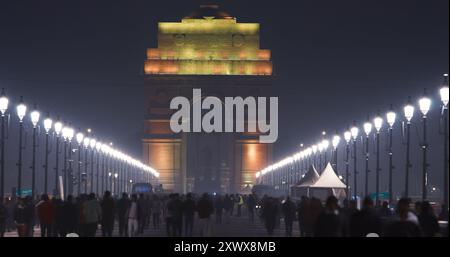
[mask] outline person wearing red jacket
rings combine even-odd
[[[52,234],[52,225],[54,222],[55,211],[52,203],[49,199],[48,195],[44,194],[41,196],[41,200],[37,205],[38,216],[40,223],[41,233],[41,237],[50,237]]]

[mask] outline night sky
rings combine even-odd
[[[439,111],[437,94],[442,74],[448,72],[449,21],[448,0],[371,0],[359,1],[310,0],[301,1],[213,1],[241,22],[257,22],[261,24],[261,48],[272,49],[275,79],[274,92],[279,98],[279,138],[275,148],[275,160],[297,150],[299,143],[311,144],[318,140],[323,129],[332,134],[337,129],[341,132],[354,120],[362,123],[368,114],[373,117],[378,109],[385,112],[391,103],[400,109],[410,95],[416,100],[426,86],[435,101],[430,120],[433,124],[430,130],[432,158],[437,162],[432,169],[441,167],[440,137],[436,137]],[[81,128],[91,127],[98,137],[115,143],[120,148],[138,157],[142,153],[140,140],[143,130],[144,105],[143,92],[143,64],[146,48],[156,47],[157,21],[177,21],[198,8],[203,1],[145,1],[141,0],[123,1],[82,0],[78,1],[28,1],[17,0],[0,2],[0,87],[4,87],[14,104],[22,94],[29,106],[36,102],[42,111],[48,111]],[[10,146],[8,168],[15,169],[16,151]],[[420,159],[417,151],[414,174],[419,174]],[[9,141],[16,142],[14,132],[10,131]],[[397,172],[403,171],[400,157]],[[11,118],[11,124],[16,124],[16,116]],[[9,182],[16,178],[9,174]]]

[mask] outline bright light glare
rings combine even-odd
[[[351,138],[352,135],[350,131],[345,131],[344,134],[344,138],[347,143],[349,143],[351,139]]]
[[[423,115],[425,116],[428,112],[430,110],[431,104],[431,99],[427,97],[422,97],[419,101],[419,108]]]
[[[386,115],[387,121],[390,127],[392,128],[396,120],[396,113],[392,111],[389,111]]]
[[[374,120],[374,125],[377,132],[379,132],[381,129],[383,125],[383,119],[380,117],[376,117]]]
[[[404,107],[404,115],[408,122],[410,122],[414,114],[414,110],[415,110],[414,106],[413,106],[410,104],[409,104]]]
[[[19,119],[21,123],[26,113],[27,107],[23,103],[19,103],[21,104],[17,105],[17,114],[19,118]]]
[[[49,132],[52,126],[53,121],[51,120],[53,119],[47,118],[46,118],[43,123],[44,123],[44,128],[47,134]]]

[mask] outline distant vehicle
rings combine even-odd
[[[262,185],[254,185],[252,188],[252,194],[256,195],[257,197],[261,198],[265,195],[273,197],[278,197],[283,196],[283,194],[282,190],[277,190],[272,186],[268,185],[264,185],[260,184]]]
[[[152,194],[153,192],[153,188],[151,184],[149,183],[135,183],[134,185],[133,183],[132,192],[134,194]]]

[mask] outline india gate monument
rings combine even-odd
[[[255,173],[272,163],[272,144],[260,143],[258,137],[261,132],[205,133],[207,132],[175,133],[170,128],[170,117],[176,111],[170,108],[170,102],[174,97],[183,96],[192,100],[193,89],[201,89],[202,96],[214,96],[220,99],[230,96],[251,97],[269,97],[271,92],[272,69],[271,52],[267,49],[260,49],[259,23],[239,23],[236,18],[221,10],[215,5],[201,5],[200,9],[181,19],[181,22],[158,22],[157,47],[147,49],[146,59],[144,65],[145,100],[146,114],[142,141],[144,160],[150,165],[160,172],[159,182],[166,191],[183,193],[192,192],[240,193],[249,192],[256,180]]]

